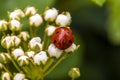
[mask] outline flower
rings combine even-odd
[[[34,56],[33,60],[34,58],[34,63],[38,65],[42,64],[40,63],[45,64],[48,59],[48,58],[45,51],[42,51],[38,53]]]
[[[80,77],[80,72],[79,68],[71,68],[69,72],[68,71],[68,75],[72,78],[76,79],[76,78]]]
[[[64,13],[66,14],[59,14],[56,19],[56,24],[60,26],[64,27],[68,26],[71,22],[71,17],[69,12]]]
[[[11,20],[10,22],[10,26],[9,27],[11,31],[20,31],[22,27],[20,22],[17,20]]]
[[[18,46],[20,44],[21,40],[16,36],[11,36],[12,41],[13,39],[14,45],[14,46]]]
[[[25,16],[24,12],[20,9],[17,9],[13,11],[14,12],[9,13],[9,18],[12,20],[21,20],[19,19]]]
[[[42,15],[36,14],[34,15],[29,18],[29,22],[30,26],[32,26],[39,27],[43,22],[43,20],[41,16]]]
[[[25,79],[25,75],[21,73],[17,73],[14,77],[13,80],[24,80]]]
[[[8,72],[4,72],[2,75],[2,80],[10,80],[10,76]]]
[[[52,36],[56,28],[55,26],[49,25],[46,29],[47,34],[48,36]]]
[[[46,21],[52,21],[50,22],[54,21],[58,14],[58,11],[54,8],[50,9],[49,9],[45,11],[44,18]]]
[[[77,48],[77,46],[73,43],[69,48],[65,49],[65,52],[74,52]]]
[[[20,66],[28,65],[29,63],[28,57],[23,55],[24,56],[20,56],[18,59],[18,62]]]
[[[33,58],[35,53],[34,51],[28,51],[30,52],[26,52],[28,57],[31,58]]]
[[[8,22],[4,20],[0,20],[0,31],[6,31],[7,30]]]
[[[3,68],[3,64],[1,62],[0,64],[0,69],[2,69]]]
[[[31,36],[27,33],[29,32],[23,31],[21,33],[20,31],[19,38],[20,38],[24,41],[27,41],[30,37]]]
[[[39,37],[35,37],[31,39],[29,43],[29,45],[30,49],[35,50],[33,51],[40,52],[42,49],[41,38]]]
[[[51,43],[48,48],[48,55],[49,53],[50,57],[54,57],[59,58],[61,55],[63,51],[64,50],[61,50],[54,46],[55,45]]]
[[[9,49],[9,48],[14,46],[14,43],[12,38],[10,37],[12,36],[6,36],[6,37],[2,39],[1,44],[4,48]]]
[[[24,51],[22,49],[18,48],[14,50],[13,49],[12,53],[15,59],[16,59],[20,56],[24,56]]]
[[[34,15],[35,13],[36,15],[37,9],[36,11],[35,7],[27,7],[25,10],[25,15],[30,16]]]

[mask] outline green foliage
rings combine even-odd
[[[115,44],[120,45],[120,0],[116,0],[112,1],[114,0],[110,0],[108,7],[109,11],[108,10],[109,16],[107,26],[108,26],[107,30],[108,28],[108,35],[110,39],[108,39],[112,41],[110,42],[113,42]]]
[[[91,0],[99,6],[103,6],[103,4],[104,4],[106,0]]]

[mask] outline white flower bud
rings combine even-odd
[[[16,59],[20,56],[23,56],[24,55],[24,51],[22,49],[18,48],[14,50],[13,49],[12,53],[15,59]]]
[[[13,38],[14,46],[18,46],[20,44],[21,40],[16,36],[11,36],[12,40]]]
[[[24,31],[22,32],[20,32],[19,36],[22,40],[27,41],[30,37],[31,36],[27,33],[29,32]]]
[[[22,28],[21,23],[17,20],[11,20],[10,22],[10,26],[9,27],[11,31],[20,31]]]
[[[58,14],[58,11],[54,8],[50,9],[49,9],[45,11],[44,19],[47,21],[51,21],[51,22],[55,20]]]
[[[21,73],[17,73],[14,77],[13,80],[24,80],[25,79],[25,75]]]
[[[6,36],[6,37],[2,39],[1,44],[4,48],[9,49],[9,48],[14,46],[14,43],[12,38],[10,37],[12,36]]]
[[[74,52],[76,50],[77,46],[73,43],[69,48],[65,49],[65,52]]]
[[[12,20],[20,20],[20,16],[19,18],[18,13],[14,12],[10,12],[12,13],[9,13],[9,18]]]
[[[56,28],[57,27],[51,25],[47,27],[46,30],[48,36],[52,36]]]
[[[80,77],[80,72],[79,68],[71,68],[69,72],[68,71],[68,75],[72,78],[76,79],[76,78]]]
[[[39,27],[43,22],[43,20],[41,16],[42,15],[36,14],[34,15],[29,18],[29,22],[30,26],[32,26]]]
[[[56,23],[58,25],[64,27],[68,26],[71,22],[71,17],[69,12],[66,12],[66,14],[60,14],[57,16]]]
[[[45,51],[42,51],[38,53],[34,56],[33,60],[34,58],[34,63],[38,65],[42,64],[40,63],[45,64],[47,62],[48,58]]]
[[[61,55],[63,51],[64,50],[61,50],[54,46],[54,44],[50,44],[48,48],[48,52],[50,56],[50,57],[54,57],[59,58]]]
[[[8,22],[4,20],[0,20],[0,31],[6,31],[7,30]]]
[[[28,51],[30,52],[26,52],[28,57],[31,58],[33,58],[35,53],[34,51]]]
[[[34,15],[35,13],[36,15],[37,9],[36,11],[35,7],[27,7],[25,10],[25,15],[30,16]]]
[[[22,17],[26,17],[25,16],[24,12],[20,9],[17,9],[13,12],[15,12],[19,15],[18,16],[22,18]]]
[[[18,62],[20,66],[28,65],[29,63],[28,57],[26,56],[21,56],[18,58]]]
[[[0,69],[2,69],[3,68],[3,64],[1,62],[0,64]]]
[[[42,44],[39,42],[41,42],[41,38],[39,37],[35,37],[31,39],[29,43],[30,48],[35,51],[38,52],[40,52],[42,49]]]
[[[2,80],[11,80],[10,77],[9,73],[8,72],[4,72],[6,73],[3,73],[2,78]]]

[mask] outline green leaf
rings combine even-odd
[[[109,12],[109,16],[107,24],[108,28],[107,26],[109,40],[114,44],[119,45],[120,45],[120,0],[113,0],[115,1],[111,0],[110,1],[108,7],[109,11],[108,14]]]
[[[103,4],[104,4],[106,0],[91,0],[99,6],[103,6]]]

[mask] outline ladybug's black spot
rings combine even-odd
[[[56,41],[55,39],[53,43],[56,43]]]
[[[57,35],[59,32],[56,32]]]
[[[69,43],[72,43],[72,40],[69,40]]]

